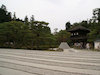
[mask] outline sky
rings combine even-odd
[[[93,17],[92,16],[93,9],[98,8],[100,8],[100,0],[0,0],[0,7],[3,3],[6,6],[8,11],[13,13],[16,12],[16,16],[21,19],[24,19],[27,14],[28,18],[30,18],[32,14],[33,15],[34,15],[35,20],[48,22],[52,32],[54,32],[54,29],[57,28],[58,28],[58,32],[60,30],[64,30],[65,28],[65,23],[67,22],[71,22],[71,24],[72,24],[76,22],[81,22],[83,20],[87,20]]]

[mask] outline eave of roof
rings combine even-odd
[[[69,32],[73,32],[78,30],[82,30],[85,31],[90,32],[90,30],[82,26],[77,26],[73,28],[67,31]]]

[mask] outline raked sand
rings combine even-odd
[[[84,51],[73,52],[69,51],[65,52],[66,51],[62,52],[55,52],[43,51],[29,50],[13,49],[0,49],[0,75],[100,75],[100,52]]]

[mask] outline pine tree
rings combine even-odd
[[[100,22],[100,8],[97,8],[93,10],[93,15],[92,19],[93,17],[93,22],[97,22],[95,21]]]
[[[0,9],[0,23],[7,22],[11,21],[11,13],[6,10],[6,6],[4,5],[2,5]]]
[[[27,25],[29,25],[28,17],[26,16],[25,15],[24,23]]]
[[[14,11],[13,20],[16,21],[16,13]]]
[[[68,30],[71,26],[70,22],[67,22],[65,26],[66,26],[66,30]]]
[[[7,11],[6,6],[2,4],[1,9],[4,9],[2,10]]]
[[[35,21],[34,16],[33,14],[30,20],[31,23]]]

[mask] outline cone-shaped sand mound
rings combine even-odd
[[[62,42],[59,47],[59,48],[64,49],[70,49],[69,45],[65,42]]]
[[[68,44],[66,42],[62,42],[59,47],[60,48],[64,50],[64,52],[78,52],[76,49],[70,48]]]

